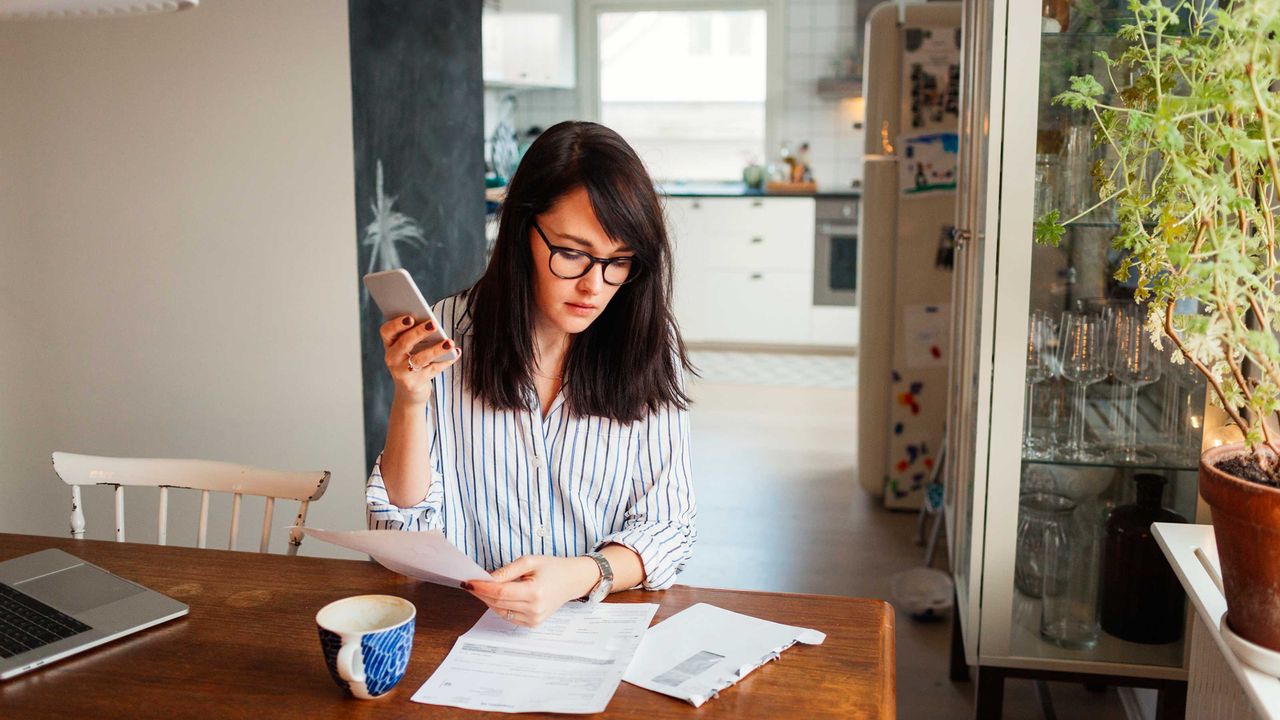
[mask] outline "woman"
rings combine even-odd
[[[548,129],[530,147],[515,174],[502,207],[498,237],[486,272],[469,292],[442,300],[433,310],[450,340],[412,354],[410,350],[435,329],[405,316],[381,326],[386,362],[395,384],[386,445],[366,488],[369,527],[414,530],[438,529],[493,574],[495,580],[469,582],[463,587],[511,622],[534,628],[570,599],[597,601],[612,590],[667,588],[692,554],[695,511],[689,466],[687,405],[682,379],[689,363],[670,309],[671,253],[659,201],[640,159],[619,135],[595,123],[565,122]],[[455,359],[434,364],[430,360],[456,347]]]

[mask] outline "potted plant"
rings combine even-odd
[[[1200,493],[1212,510],[1232,630],[1249,641],[1280,652],[1280,433],[1274,420],[1280,419],[1280,297],[1277,293],[1280,155],[1280,0],[1129,0],[1133,20],[1116,34],[1127,46],[1115,55],[1099,53],[1107,88],[1093,76],[1072,77],[1070,90],[1057,96],[1054,102],[1093,114],[1094,142],[1107,150],[1107,159],[1092,168],[1099,203],[1068,220],[1052,210],[1035,222],[1036,241],[1057,245],[1070,223],[1101,207],[1114,205],[1119,228],[1113,247],[1126,252],[1116,277],[1139,279],[1135,299],[1146,307],[1147,328],[1156,347],[1171,343],[1174,363],[1191,363],[1208,381],[1210,398],[1240,431],[1244,441],[1206,450],[1200,459]],[[1200,308],[1194,312],[1174,312],[1190,305]]]

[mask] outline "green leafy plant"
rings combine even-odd
[[[1212,398],[1236,423],[1262,469],[1274,480],[1280,472],[1260,450],[1261,444],[1280,440],[1264,418],[1280,416],[1280,297],[1277,293],[1277,188],[1280,181],[1280,17],[1280,0],[1233,0],[1223,4],[1190,0],[1129,0],[1134,21],[1118,30],[1126,49],[1115,54],[1099,53],[1106,77],[1078,76],[1053,102],[1093,114],[1094,142],[1106,148],[1108,159],[1093,171],[1099,201],[1075,217],[1063,219],[1053,210],[1037,220],[1033,231],[1038,242],[1057,245],[1071,223],[1102,207],[1113,203],[1119,225],[1113,247],[1127,252],[1115,276],[1119,279],[1138,277],[1137,301],[1147,305],[1147,327],[1156,346],[1172,341],[1174,363],[1189,362],[1208,379]],[[1176,305],[1194,299],[1201,311],[1177,314]]]

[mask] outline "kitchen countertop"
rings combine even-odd
[[[762,189],[752,189],[740,182],[672,182],[658,184],[657,188],[660,194],[672,197],[813,197],[821,198],[828,197],[860,198],[861,193],[860,188],[844,187],[819,188],[816,192],[767,192]]]

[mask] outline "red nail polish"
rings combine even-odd
[[[430,322],[427,322],[424,327],[427,331],[431,331],[434,330],[434,324]]]
[[[454,346],[453,345],[451,340],[446,340],[443,344],[443,348],[446,349],[450,349]]]
[[[413,321],[411,317],[406,317],[402,320],[402,324],[406,326],[411,326]]]
[[[470,591],[474,589],[472,583],[464,581],[460,586],[465,590]]]

